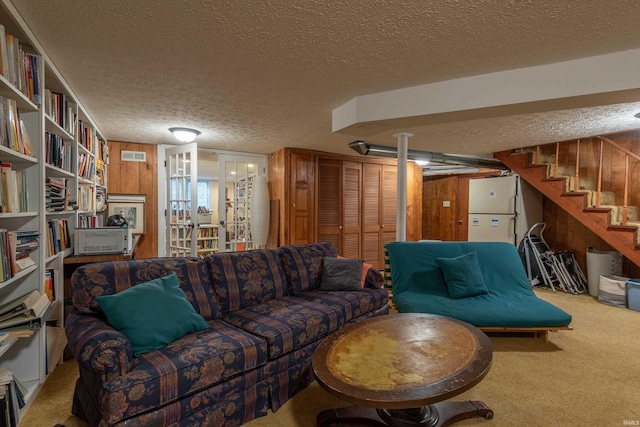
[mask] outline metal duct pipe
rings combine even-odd
[[[464,165],[497,169],[509,169],[503,164],[497,160],[461,156],[457,156],[441,153],[409,149],[407,153],[407,158],[411,160],[423,160],[431,162],[460,165]],[[392,147],[370,144],[364,141],[358,140],[349,144],[350,147],[361,155],[373,155],[385,157],[397,158],[397,149]]]

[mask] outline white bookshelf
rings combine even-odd
[[[99,187],[106,185],[106,174],[97,172],[96,164],[106,169],[107,151],[106,140],[63,77],[57,70],[9,0],[0,0],[0,23],[8,34],[17,37],[25,52],[37,56],[37,68],[33,70],[39,78],[40,97],[31,99],[27,85],[24,89],[5,76],[0,67],[0,96],[13,100],[31,142],[30,153],[26,155],[0,143],[0,161],[11,165],[11,169],[26,177],[26,206],[18,212],[0,212],[0,228],[12,231],[37,231],[39,235],[39,248],[30,254],[35,264],[0,282],[0,304],[37,289],[46,294],[47,272],[52,274],[54,286],[51,303],[41,318],[41,326],[29,337],[5,339],[0,345],[0,367],[8,367],[16,378],[28,388],[25,407],[19,412],[20,419],[51,371],[62,361],[66,338],[64,331],[64,286],[63,261],[73,250],[73,230],[84,222],[86,218],[96,218],[95,197]],[[67,204],[64,210],[52,211],[47,209],[46,186],[48,178],[65,179],[70,200],[76,199],[79,186],[88,187],[91,198],[82,211]],[[60,224],[66,222],[70,238],[66,247],[52,252],[47,250],[47,233],[50,223]],[[47,158],[47,134],[55,135],[55,142],[64,147],[66,161],[58,163]],[[67,103],[63,104],[66,120],[61,120],[47,105],[47,90],[62,95]],[[78,160],[82,152],[87,157],[93,172],[79,177]],[[86,144],[78,129],[80,120],[93,137],[93,144]],[[100,221],[92,220],[92,225],[100,225]]]

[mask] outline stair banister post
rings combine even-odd
[[[557,178],[558,177],[559,163],[559,156],[560,144],[558,141],[556,144],[555,160],[554,165],[553,178]]]
[[[574,182],[574,186],[573,191],[577,192],[579,189],[579,168],[580,148],[580,139],[577,140],[576,155],[575,175]]]
[[[625,172],[624,187],[623,204],[622,221],[622,225],[627,225],[628,209],[628,192],[629,170],[629,155],[625,153]]]
[[[402,132],[392,135],[397,138],[398,142],[397,157],[397,201],[396,224],[396,241],[402,242],[406,240],[406,223],[407,201],[407,171],[408,149],[408,138],[414,135],[406,132]]]
[[[596,202],[595,207],[598,208],[601,206],[601,188],[602,184],[603,164],[603,153],[604,141],[600,140],[600,145],[598,171],[598,178],[597,185]]]

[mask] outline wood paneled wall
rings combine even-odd
[[[585,274],[587,274],[586,257],[587,249],[590,247],[597,250],[606,251],[615,251],[612,247],[590,230],[549,199],[545,197],[543,199],[543,220],[547,225],[543,237],[550,247],[554,249],[570,249],[576,251],[576,260]],[[640,268],[624,258],[623,269],[623,276],[628,277],[640,277]]]
[[[492,170],[481,171],[474,174],[429,176],[423,178],[422,227],[422,239],[450,241],[466,241],[468,233],[468,192],[470,179],[496,176],[497,172]]]
[[[148,258],[158,256],[158,219],[157,215],[158,205],[158,188],[157,184],[158,174],[157,146],[153,145],[112,141],[108,141],[109,151],[109,163],[107,167],[107,193],[130,194],[146,194],[145,219],[145,233],[141,238],[136,250],[136,258]],[[139,162],[121,161],[121,154],[122,150],[145,152],[147,161],[145,163]]]

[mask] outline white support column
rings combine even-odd
[[[408,140],[413,134],[405,132],[394,134],[398,141],[397,158],[397,202],[396,225],[396,241],[406,241],[406,225],[407,203],[407,164]]]

